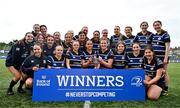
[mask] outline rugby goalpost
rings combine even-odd
[[[84,103],[84,104],[83,108],[91,108],[91,102],[88,100],[87,99]]]

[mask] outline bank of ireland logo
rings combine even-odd
[[[42,75],[41,78],[42,79],[37,79],[36,82],[36,86],[50,86],[50,80],[46,78],[48,77],[46,75]]]
[[[140,76],[134,76],[131,80],[131,85],[138,87],[140,87],[142,84],[142,77]]]
[[[46,75],[42,75],[41,77],[44,81],[46,79]]]

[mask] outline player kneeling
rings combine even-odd
[[[40,68],[50,68],[51,63],[50,62],[47,57],[43,56],[42,53],[42,47],[41,49],[40,45],[34,45],[33,48],[33,54],[27,58],[25,60],[22,65],[23,78],[27,80],[25,82],[26,88],[33,90],[32,89],[33,84],[33,80],[34,72],[35,72]]]
[[[147,46],[145,49],[144,56],[145,54],[144,63],[144,68],[146,73],[146,77],[144,81],[145,86],[146,84],[147,90],[147,97],[152,100],[157,100],[159,98],[164,87],[164,81],[165,81],[163,73],[163,63],[159,58],[155,57],[154,51],[152,47],[151,46]]]

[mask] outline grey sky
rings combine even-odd
[[[81,28],[86,24],[89,28],[88,37],[92,37],[92,32],[95,30],[101,30],[105,28],[109,29],[109,38],[113,33],[113,29],[115,25],[119,25],[121,28],[121,32],[124,33],[124,27],[128,25],[133,27],[133,34],[136,35],[140,30],[139,25],[142,21],[146,21],[150,24],[149,31],[155,32],[151,24],[156,20],[161,20],[163,23],[163,28],[168,31],[171,37],[171,47],[180,46],[180,29],[179,31],[180,23],[180,14],[178,14],[180,2],[179,0],[0,0],[0,42],[8,42],[14,39],[19,39],[23,38],[25,33],[32,30],[32,26],[36,23],[43,24],[47,25],[49,34],[51,34],[56,31],[60,31],[62,36],[61,38],[64,39],[64,34],[69,30],[74,30],[76,35]]]

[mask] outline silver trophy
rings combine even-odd
[[[97,55],[94,55],[93,58],[93,63],[95,66],[99,64],[99,63]]]

